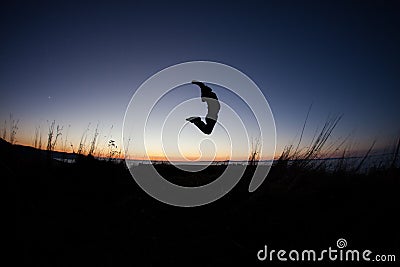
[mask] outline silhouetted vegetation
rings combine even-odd
[[[252,166],[257,165],[260,159],[260,153],[261,145],[260,138],[258,137],[254,138],[251,138],[251,142],[250,153],[248,159],[248,165]]]
[[[2,139],[7,140],[7,136],[8,137],[8,141],[12,144],[15,144],[16,142],[16,138],[17,132],[19,128],[18,127],[19,120],[17,120],[13,118],[13,114],[10,114],[9,117],[9,121],[5,120],[4,123],[2,131]],[[7,130],[8,127],[8,132]]]
[[[55,129],[55,125],[55,120],[53,120],[50,125],[49,127],[48,134],[47,150],[49,151],[53,151],[55,148],[57,144],[57,142],[59,138],[62,134],[63,127],[59,125],[58,124]],[[56,132],[53,131],[55,130]]]
[[[224,266],[234,264],[252,265],[257,263],[256,254],[265,244],[277,248],[324,248],[335,245],[337,238],[346,238],[351,246],[372,249],[376,252],[394,253],[399,248],[398,229],[399,221],[397,217],[399,184],[398,146],[394,150],[390,167],[371,167],[368,172],[332,171],[320,163],[313,163],[310,158],[291,160],[287,151],[273,166],[266,180],[255,193],[249,194],[248,188],[255,166],[249,166],[237,186],[220,200],[206,206],[195,208],[177,208],[161,203],[149,196],[135,183],[123,161],[111,161],[98,160],[91,156],[78,155],[74,164],[53,160],[50,164],[42,150],[16,145],[0,140],[0,159],[3,177],[7,179],[11,195],[16,206],[16,239],[20,248],[18,260],[22,261],[21,265],[50,266],[119,266],[146,265],[184,265],[196,258],[196,264],[203,266]],[[197,186],[211,182],[225,169],[225,165],[214,165],[200,173],[189,175],[177,170],[172,165],[160,164],[155,167],[167,180],[182,186]],[[329,124],[313,146],[314,151],[330,131]],[[305,149],[303,155],[318,155]]]
[[[123,153],[127,154],[130,139],[126,139],[125,152],[109,134],[103,137],[104,145],[97,149],[100,134],[97,124],[88,146],[87,142],[90,123],[83,133],[76,154],[71,142],[72,153],[57,152],[55,148],[62,137],[63,127],[51,122],[48,132],[47,151],[42,150],[41,132],[38,126],[35,131],[33,147],[20,146],[0,139],[0,165],[16,208],[16,239],[20,247],[18,260],[25,266],[90,266],[181,265],[222,266],[238,264],[249,266],[257,263],[256,252],[265,245],[286,249],[313,249],[333,247],[338,238],[346,238],[352,247],[375,249],[375,252],[393,253],[400,247],[398,235],[399,221],[397,217],[400,174],[399,156],[400,138],[396,141],[391,154],[378,164],[366,164],[374,145],[362,157],[355,159],[347,156],[349,148],[345,146],[345,139],[335,145],[326,144],[340,119],[339,115],[327,120],[321,130],[317,132],[309,145],[301,147],[306,120],[296,146],[287,146],[280,156],[274,163],[266,180],[254,193],[248,193],[248,186],[259,161],[260,139],[253,139],[245,173],[234,189],[219,200],[206,206],[189,209],[173,207],[159,202],[146,194],[133,180],[124,161],[118,159]],[[154,162],[155,169],[167,180],[180,186],[193,187],[205,185],[214,181],[223,173],[227,165],[222,163],[212,164],[200,172],[188,173],[170,164]],[[341,156],[336,158],[329,157],[341,151]],[[67,134],[61,145],[66,148]],[[15,130],[13,141],[18,127],[10,127]]]

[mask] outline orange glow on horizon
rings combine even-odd
[[[185,153],[185,155],[180,155],[168,157],[162,153],[149,153],[148,157],[144,156],[127,156],[126,159],[131,160],[144,161],[142,160],[161,161],[172,161],[176,162],[178,161],[182,162],[184,161],[188,162],[207,161],[225,161],[229,160],[238,161],[245,161],[249,158],[247,156],[232,158],[225,154],[223,155],[216,155],[214,159],[207,157],[201,158],[197,151],[196,153]],[[107,147],[102,148],[98,148],[94,151],[93,156],[101,158],[109,158],[109,152]],[[58,145],[54,150],[55,152],[66,153],[77,153],[76,147],[73,152],[70,146],[69,146],[64,149]],[[18,145],[30,147],[34,147],[30,141],[26,142],[26,140],[19,139],[15,144]],[[117,153],[112,156],[112,158],[119,159],[125,159],[124,151],[121,151],[121,154]],[[42,140],[42,150],[46,150],[47,140]],[[271,160],[273,156],[267,155],[260,160]],[[274,160],[278,159],[281,154],[276,153]],[[87,155],[87,149],[81,154]]]

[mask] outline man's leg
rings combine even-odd
[[[206,118],[206,123],[200,120],[196,120],[192,122],[204,133],[208,135],[211,134],[212,131],[216,123],[216,121],[215,120],[210,118]]]

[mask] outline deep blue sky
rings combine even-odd
[[[99,121],[104,139],[112,125],[114,138],[119,139],[124,112],[133,93],[147,78],[166,67],[182,62],[196,60],[210,60],[230,65],[244,72],[262,89],[274,113],[277,129],[278,151],[298,135],[310,104],[313,103],[306,137],[311,137],[316,127],[321,125],[329,114],[344,114],[343,120],[337,129],[336,136],[346,136],[352,132],[353,142],[363,147],[377,137],[381,143],[390,142],[400,133],[400,92],[399,88],[400,76],[400,9],[397,1],[229,1],[223,2],[205,1],[159,2],[75,1],[53,1],[48,3],[41,1],[9,1],[0,5],[1,36],[0,49],[0,114],[3,121],[11,113],[21,121],[17,138],[20,143],[31,143],[35,126],[41,125],[45,136],[47,120],[70,126],[70,139],[79,139],[89,122],[94,125]]]

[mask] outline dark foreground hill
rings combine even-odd
[[[395,254],[399,262],[399,169],[371,171],[367,174],[343,173],[332,173],[322,170],[295,170],[279,164],[273,167],[264,184],[251,195],[247,190],[251,177],[251,168],[247,171],[237,186],[223,198],[211,204],[195,208],[177,208],[158,202],[141,190],[131,177],[124,164],[96,160],[89,157],[79,157],[74,165],[55,161],[44,152],[8,144],[0,139],[0,160],[2,177],[6,180],[10,206],[15,216],[16,263],[21,266],[230,266],[284,266],[311,265],[307,262],[258,262],[256,253],[267,244],[269,249],[281,250],[321,249],[336,248],[336,241],[340,238],[346,239],[349,249],[368,249],[377,254]],[[353,262],[332,262],[325,260],[323,265],[354,266]],[[173,181],[174,172],[163,166],[162,173]],[[393,266],[386,262],[383,266]]]

